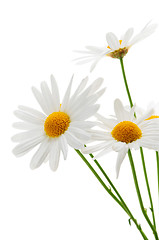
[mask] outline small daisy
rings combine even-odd
[[[97,64],[103,57],[108,56],[119,59],[119,58],[123,58],[127,53],[130,47],[140,41],[151,35],[156,29],[157,25],[148,23],[142,30],[140,30],[142,31],[132,38],[132,37],[134,30],[133,28],[129,28],[121,38],[119,41],[117,37],[114,33],[110,32],[106,34],[106,38],[108,45],[101,48],[93,46],[87,46],[85,51],[75,51],[77,52],[85,55],[74,60],[79,64],[83,64],[87,63],[92,62],[91,66],[90,71],[94,71],[93,70]]]
[[[62,102],[60,102],[59,92],[55,78],[51,75],[51,92],[46,82],[41,82],[41,92],[34,87],[32,89],[33,93],[43,112],[43,113],[29,107],[23,106],[19,106],[19,110],[14,111],[16,117],[23,121],[14,123],[14,127],[24,131],[13,136],[12,141],[20,143],[12,150],[15,156],[19,157],[27,153],[40,143],[39,147],[32,158],[30,165],[31,169],[37,168],[45,161],[49,159],[50,168],[54,171],[58,168],[60,156],[61,151],[65,160],[67,157],[68,149],[68,145],[76,149],[80,149],[89,140],[90,136],[87,130],[94,126],[94,123],[86,120],[97,112],[99,105],[95,104],[99,97],[104,93],[105,89],[100,90],[98,91],[104,79],[100,78],[96,79],[90,86],[86,88],[88,78],[83,79],[72,96],[71,95],[72,78],[67,89]]]
[[[98,151],[100,152],[94,157],[96,158],[102,156],[107,153],[113,150],[118,152],[116,167],[116,175],[118,178],[120,168],[123,161],[129,149],[133,149],[137,150],[141,147],[149,148],[150,149],[159,150],[159,120],[145,121],[154,113],[152,108],[140,117],[138,118],[134,118],[135,106],[129,110],[124,107],[118,98],[114,103],[115,117],[111,119],[107,119],[97,113],[96,115],[101,124],[98,126],[103,127],[104,131],[91,130],[92,134],[92,138],[95,140],[101,141],[103,142],[94,146],[90,146],[83,149],[83,153],[92,153]]]

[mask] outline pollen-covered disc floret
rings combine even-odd
[[[125,48],[119,48],[119,49],[114,51],[107,54],[105,55],[112,57],[112,58],[116,58],[119,59],[124,57],[128,52],[128,48],[124,47]]]
[[[130,143],[137,140],[138,138],[139,140],[142,136],[142,133],[140,128],[134,123],[130,121],[125,121],[118,123],[113,129],[111,133],[113,137],[116,140],[121,142]]]
[[[49,137],[57,137],[64,133],[68,128],[70,123],[70,118],[66,113],[62,112],[54,112],[48,116],[45,121],[44,128],[44,129],[46,133]]]

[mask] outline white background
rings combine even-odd
[[[113,102],[115,98],[120,98],[126,106],[128,101],[123,82],[119,61],[106,57],[102,60],[92,74],[89,73],[90,64],[83,66],[76,66],[72,60],[80,55],[73,53],[73,50],[83,50],[85,45],[106,46],[105,34],[110,31],[116,33],[119,37],[130,27],[134,27],[137,34],[150,19],[159,24],[158,5],[158,0],[136,0],[132,1],[124,0],[117,1],[99,0],[66,0],[42,0],[18,0],[0,0],[0,9],[0,107],[1,113],[0,124],[1,128],[0,169],[0,239],[7,240],[13,239],[20,240],[53,240],[74,240],[137,239],[142,239],[134,224],[130,227],[128,223],[128,217],[123,211],[110,197],[101,186],[87,167],[72,149],[69,149],[69,155],[65,162],[62,158],[57,172],[53,173],[49,168],[48,164],[45,164],[35,171],[30,170],[29,163],[33,152],[21,158],[16,158],[12,153],[12,149],[15,145],[11,142],[10,138],[17,131],[12,128],[12,123],[17,120],[12,113],[19,104],[30,106],[40,109],[31,92],[31,86],[40,87],[40,82],[46,80],[49,84],[49,77],[53,73],[57,79],[62,97],[73,73],[75,74],[74,81],[74,88],[83,77],[90,75],[90,83],[96,78],[100,76],[105,79],[104,85],[108,88],[105,94],[100,100],[101,106],[100,113],[106,116],[113,113]],[[126,72],[133,100],[133,101],[145,108],[150,101],[159,101],[159,29],[152,36],[132,47],[124,59]],[[124,160],[118,181],[115,177],[116,152],[110,154],[98,160],[99,161],[121,193],[150,239],[154,239],[142,216],[135,191],[128,159]],[[159,216],[157,195],[155,151],[145,151],[146,161],[156,213],[156,217],[159,225]],[[145,206],[150,217],[149,203],[143,176],[139,152],[133,152]]]

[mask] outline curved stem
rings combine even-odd
[[[98,174],[87,160],[79,150],[75,149],[75,150],[82,159],[86,164],[98,180],[104,188],[111,196],[123,209],[129,216],[134,222],[137,228],[140,232],[144,240],[148,240],[148,239],[145,234],[142,230],[141,226],[137,222],[137,221],[133,216],[127,206],[121,202],[119,200],[111,191],[111,189],[109,189],[103,181]],[[111,186],[115,186],[111,183],[110,179],[109,182],[113,185]],[[119,195],[121,199],[122,199],[120,195],[119,194],[118,192],[118,196]],[[104,174],[104,170],[101,168],[103,171]],[[115,190],[115,187],[111,187],[114,188]],[[105,175],[106,177],[106,172]],[[117,190],[116,191],[117,193]]]
[[[140,151],[141,155],[143,168],[145,177],[146,185],[147,185],[147,189],[150,201],[152,215],[153,219],[153,223],[156,230],[156,225],[154,213],[153,202],[152,200],[150,188],[147,175],[146,167],[143,153],[143,150],[140,146]]]
[[[154,216],[152,200],[151,196],[150,191],[147,175],[146,170],[146,168],[144,168],[145,164],[144,166],[144,160],[143,162],[144,157],[142,148],[140,148],[141,157],[142,159],[143,165],[143,169],[145,169],[144,174],[145,174],[145,178],[147,187],[149,196],[150,200],[151,207],[153,216],[153,221],[155,229],[155,237],[157,237],[156,239],[158,239],[157,233],[156,230],[155,218]],[[123,62],[123,58],[120,58],[120,62],[122,70],[124,81],[126,89],[130,104],[131,107],[133,107],[133,104],[129,89],[126,78],[124,66]],[[147,221],[151,223],[151,224],[149,224],[153,226],[148,217],[148,216],[144,214],[144,212],[142,208],[141,209],[142,211],[144,216],[146,216],[147,216],[147,217],[145,217]],[[139,200],[140,204],[140,208],[143,205],[142,200],[142,197],[141,200],[140,202]],[[158,176],[158,185],[159,183],[159,174]],[[136,117],[136,115],[134,112],[134,116]],[[158,168],[159,166],[159,160],[158,162]],[[141,197],[141,193],[140,196]],[[137,181],[137,178],[136,179]],[[138,185],[138,182],[137,183]],[[139,198],[139,195],[138,196]]]
[[[136,173],[136,172],[132,156],[130,149],[129,148],[128,153],[129,158],[132,171],[133,176],[136,189],[137,194],[139,201],[142,212],[146,220],[153,232],[156,240],[158,240],[157,232],[156,231],[149,218],[145,210],[141,196],[141,195],[139,187],[137,178]]]

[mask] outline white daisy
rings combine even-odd
[[[130,47],[133,45],[149,36],[156,30],[157,24],[153,24],[147,23],[145,27],[138,34],[132,38],[132,37],[134,30],[133,28],[129,28],[121,38],[119,41],[117,37],[114,33],[110,32],[106,34],[106,38],[108,45],[101,48],[93,46],[86,46],[87,50],[83,51],[75,51],[82,54],[84,54],[84,56],[75,59],[78,65],[79,64],[83,64],[87,63],[92,62],[91,66],[90,71],[94,71],[93,70],[97,64],[103,57],[108,56],[112,57],[113,58],[123,58],[127,53]]]
[[[120,168],[123,161],[129,149],[133,149],[137,150],[139,147],[143,147],[156,150],[157,152],[159,149],[159,119],[154,119],[151,121],[145,121],[154,113],[152,108],[140,117],[138,118],[134,118],[135,106],[129,111],[125,108],[118,98],[114,103],[115,118],[110,119],[104,118],[102,115],[96,114],[99,121],[100,121],[100,125],[105,131],[97,130],[91,130],[92,134],[92,138],[95,140],[101,141],[103,142],[94,146],[90,146],[82,149],[84,153],[93,153],[99,150],[99,153],[94,157],[97,158],[113,150],[118,152],[116,167],[116,175],[118,178]]]
[[[14,111],[16,117],[23,121],[14,123],[14,127],[21,130],[26,130],[21,133],[19,133],[12,137],[12,140],[20,143],[13,149],[13,153],[18,157],[24,155],[40,143],[40,146],[32,158],[30,165],[32,169],[38,168],[47,159],[49,159],[50,168],[54,171],[58,168],[60,156],[61,151],[65,160],[67,157],[68,149],[68,145],[76,149],[83,147],[90,137],[90,135],[87,130],[95,124],[86,120],[97,112],[99,105],[95,104],[99,97],[103,94],[105,90],[104,88],[98,91],[104,79],[100,78],[96,79],[90,86],[86,88],[88,78],[83,79],[72,96],[71,95],[72,78],[67,89],[62,102],[60,102],[59,92],[55,78],[51,75],[51,92],[46,82],[41,82],[41,92],[34,87],[32,89],[33,93],[41,108],[43,113],[29,107],[23,106],[19,106],[19,110]]]

